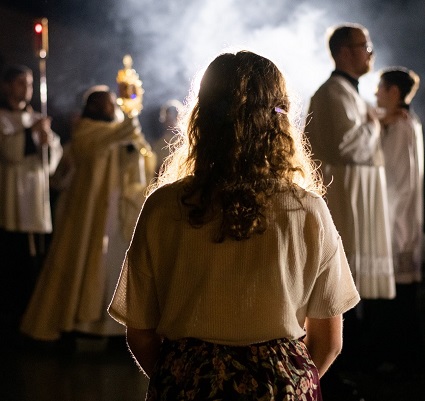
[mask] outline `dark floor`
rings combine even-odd
[[[19,352],[4,352],[0,357],[0,378],[1,382],[0,391],[0,401],[138,401],[143,400],[147,385],[147,381],[139,371],[124,346],[124,341],[122,337],[122,346],[109,347],[104,339],[78,339],[74,350],[62,347],[27,346]]]
[[[425,397],[424,390],[425,378],[423,373],[408,377],[407,377],[402,374],[394,376],[387,374],[380,374],[373,376],[368,376],[362,375],[358,377],[359,390],[364,396],[366,401],[408,401],[412,400],[419,401],[424,401]]]
[[[72,336],[57,344],[34,343],[26,341],[15,350],[8,349],[0,351],[0,401],[139,401],[144,400],[148,380],[139,372],[126,347],[124,336],[112,339]],[[403,340],[385,348],[391,355],[393,349],[401,348],[408,361],[405,365],[413,365],[409,361],[417,361],[411,371],[396,369],[390,364],[376,364],[377,359],[370,356],[369,351],[357,358],[360,368],[350,365],[354,359],[348,358],[348,369],[343,367],[338,370],[339,380],[324,391],[324,401],[372,401],[425,401],[425,354],[424,350],[425,304],[425,282],[419,288],[417,299],[417,313],[420,329],[401,329]],[[375,312],[374,322],[379,320],[389,322],[392,331],[396,331],[398,325],[393,321],[394,310],[384,303]],[[379,328],[378,344],[388,338],[388,329]],[[356,383],[356,387],[352,387],[350,383]],[[412,344],[411,349],[405,344]],[[345,385],[340,388],[341,381]]]
[[[28,346],[17,352],[6,352],[1,355],[0,374],[0,401],[139,401],[144,399],[147,381],[137,368],[125,347],[123,338],[121,343],[115,342],[111,347],[105,339],[79,338],[76,343],[76,347],[72,350],[67,347],[54,347]],[[425,377],[423,373],[407,374],[392,371],[383,365],[380,372],[366,368],[363,372],[351,373],[341,372],[341,376],[347,384],[346,391],[352,381],[357,382],[358,397],[349,397],[335,388],[332,397],[328,396],[323,401],[349,401],[361,399],[360,395],[367,401],[425,401],[424,389]]]

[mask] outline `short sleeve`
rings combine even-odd
[[[108,312],[115,320],[124,325],[139,329],[149,329],[156,328],[158,324],[160,315],[159,312],[158,300],[154,277],[152,273],[152,264],[147,237],[147,221],[146,217],[148,212],[144,206],[141,213],[129,248],[126,254],[122,267],[120,276],[111,302],[108,308]]]
[[[356,288],[343,247],[341,237],[338,236],[336,249],[330,258],[324,261],[317,277],[308,303],[307,312],[307,317],[316,318],[329,318],[344,313],[353,307],[360,301],[360,297]]]

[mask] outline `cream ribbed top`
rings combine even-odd
[[[279,338],[299,338],[305,334],[303,327],[306,317],[325,318],[343,313],[354,306],[359,299],[343,249],[342,244],[323,198],[301,191],[299,200],[290,192],[280,193],[273,197],[269,228],[262,234],[243,241],[227,239],[222,243],[213,243],[212,238],[219,223],[215,221],[198,228],[191,227],[185,218],[186,209],[180,205],[183,181],[179,181],[154,192],[145,203],[123,265],[121,275],[109,311],[116,320],[129,327],[141,329],[155,328],[159,334],[170,339],[192,337],[223,344],[244,345]]]

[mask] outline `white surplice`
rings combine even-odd
[[[393,257],[396,282],[400,284],[407,284],[421,281],[421,274],[423,227],[423,181],[424,159],[422,126],[419,119],[411,112],[409,117],[402,116],[384,129],[382,141],[384,154],[388,193],[388,198],[392,236]]]
[[[306,132],[311,144],[313,157],[320,162],[325,183],[329,184],[326,196],[335,224],[342,237],[343,243],[355,281],[358,290],[362,298],[378,299],[376,298],[390,299],[395,297],[395,284],[391,245],[391,239],[383,153],[380,141],[380,128],[377,122],[368,120],[367,113],[369,105],[362,99],[352,84],[345,77],[333,74],[317,91],[311,99],[309,113],[307,117]]]

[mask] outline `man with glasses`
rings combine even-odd
[[[387,200],[384,162],[380,134],[380,123],[374,108],[366,103],[358,93],[359,78],[371,70],[373,62],[373,48],[367,29],[359,24],[343,24],[332,29],[329,36],[329,50],[335,64],[335,68],[328,80],[318,89],[311,99],[310,106],[305,129],[311,144],[313,156],[320,164],[325,184],[329,184],[327,194],[328,205],[337,228],[340,233],[358,291],[363,299],[392,299],[395,295],[395,290]],[[359,322],[365,323],[365,318],[359,319],[361,312],[369,314],[362,302],[353,313],[345,316],[345,354],[350,353],[348,364],[351,368],[355,363],[361,349]],[[342,363],[346,359],[342,354]]]

